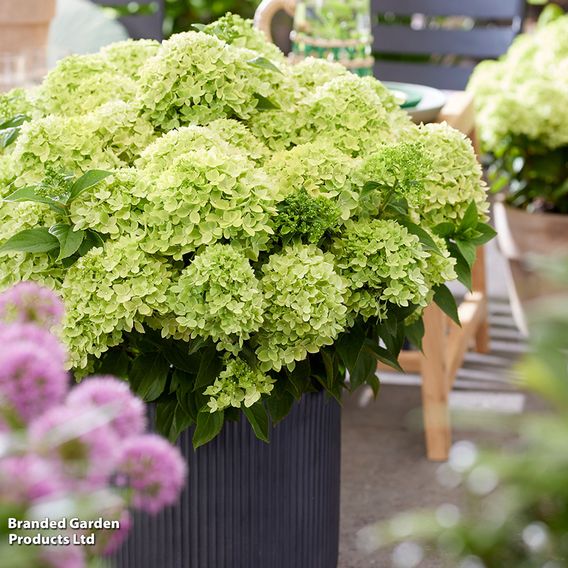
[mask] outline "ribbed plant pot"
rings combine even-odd
[[[553,295],[559,291],[537,271],[531,269],[530,260],[532,256],[546,256],[563,252],[568,254],[568,215],[544,213],[531,213],[497,202],[494,209],[495,223],[498,236],[499,248],[507,260],[509,271],[508,285],[513,314],[517,325],[524,334],[528,336],[528,328],[526,314],[534,300]]]
[[[178,444],[187,459],[189,469],[188,484],[177,507],[171,508],[156,516],[136,515],[130,537],[114,560],[114,567],[123,568],[336,568],[338,558],[340,475],[340,406],[322,393],[305,395],[293,408],[289,416],[272,430],[270,445],[257,440],[246,420],[227,423],[217,439],[194,452],[191,445],[191,431],[183,433]]]

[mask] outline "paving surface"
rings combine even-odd
[[[382,551],[369,556],[357,547],[357,534],[360,529],[374,522],[388,519],[405,510],[424,507],[435,507],[448,502],[459,502],[459,490],[449,490],[438,483],[436,475],[441,465],[426,461],[423,433],[420,424],[420,381],[418,376],[393,374],[382,377],[382,387],[378,400],[374,402],[368,392],[363,391],[345,399],[343,416],[342,515],[340,557],[339,568],[388,568],[392,566],[391,551]],[[506,275],[503,262],[492,246],[488,252],[491,338],[491,353],[486,355],[468,354],[464,366],[459,372],[451,398],[452,411],[457,417],[465,415],[463,410],[476,410],[482,413],[476,420],[483,421],[483,411],[501,411],[507,413],[517,413],[539,405],[533,398],[515,388],[512,366],[526,349],[523,339],[514,324],[506,296]],[[470,424],[454,428],[454,441],[465,439],[486,444],[496,440],[496,434]],[[437,568],[442,565],[434,560],[424,560],[419,568]]]

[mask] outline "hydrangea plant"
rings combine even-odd
[[[457,277],[468,285],[476,247],[493,237],[486,218],[485,186],[470,141],[447,125],[415,126],[385,87],[373,78],[358,78],[336,64],[308,59],[294,67],[247,21],[230,14],[218,22],[171,38],[160,45],[152,42],[122,42],[89,56],[76,56],[60,63],[37,89],[2,96],[0,110],[12,129],[0,154],[0,236],[1,288],[23,279],[41,282],[60,294],[67,308],[61,334],[69,350],[69,365],[78,379],[90,372],[112,373],[128,380],[136,394],[157,405],[157,428],[174,439],[188,425],[195,425],[195,447],[218,435],[226,419],[238,419],[242,411],[261,439],[268,439],[269,425],[283,419],[297,398],[322,388],[338,399],[343,389],[368,384],[377,390],[376,359],[395,365],[406,335],[420,345],[422,309],[433,299],[455,318],[455,304],[444,283]]]
[[[505,55],[497,61],[482,62],[475,70],[468,87],[475,96],[478,127],[483,149],[488,153],[492,181],[496,192],[507,186],[507,200],[512,206],[533,210],[568,214],[568,115],[565,110],[568,104],[568,15],[563,15],[552,21],[546,16],[536,33],[519,36]],[[551,13],[545,9],[543,16]]]
[[[53,332],[61,323],[63,305],[54,292],[31,282],[22,282],[0,294],[0,516],[3,534],[8,529],[8,518],[26,522],[34,518],[50,517],[54,522],[61,517],[61,511],[85,520],[101,518],[118,523],[112,530],[96,528],[96,546],[88,546],[77,541],[80,532],[70,525],[59,537],[47,530],[39,530],[41,542],[19,547],[17,553],[6,537],[0,545],[0,557],[3,565],[49,568],[85,567],[95,558],[113,553],[122,543],[130,529],[130,509],[155,513],[176,502],[185,482],[186,464],[178,449],[159,436],[146,433],[146,410],[143,401],[132,394],[127,383],[110,376],[91,377],[70,390],[69,373],[64,370],[66,351]],[[15,538],[31,538],[25,527],[9,527]]]

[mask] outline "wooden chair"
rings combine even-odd
[[[124,26],[132,39],[152,39],[163,40],[162,28],[164,16],[164,0],[141,0],[138,2],[140,14],[127,15],[119,18],[119,20]],[[132,0],[91,0],[95,3],[105,7],[118,8],[124,8],[133,3]]]
[[[375,75],[382,80],[420,83],[443,89],[463,90],[475,65],[482,59],[495,58],[503,54],[522,28],[526,0],[469,0],[461,2],[457,0],[372,0],[374,23],[373,32],[374,40],[373,49],[376,57]],[[465,28],[462,21],[456,30],[424,25],[428,18],[455,17],[468,18]]]
[[[451,440],[451,425],[449,409],[449,396],[458,370],[462,365],[465,354],[470,347],[474,347],[477,352],[484,353],[489,351],[489,331],[484,249],[480,247],[477,252],[477,258],[472,271],[472,291],[466,295],[459,308],[461,328],[453,322],[434,304],[427,307],[424,313],[425,334],[423,341],[423,352],[415,351],[402,351],[399,361],[404,371],[421,374],[422,382],[423,416],[428,459],[435,461],[447,461]],[[472,95],[463,91],[451,94],[446,105],[438,117],[438,121],[444,121],[474,139],[475,120]],[[379,370],[393,370],[383,365],[379,365]]]

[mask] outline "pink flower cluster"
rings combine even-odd
[[[101,531],[100,540],[105,545],[94,550],[107,554],[117,549],[127,535],[131,521],[128,509],[133,508],[153,513],[176,502],[187,478],[186,463],[178,450],[161,437],[146,433],[145,403],[133,395],[125,382],[109,376],[93,377],[70,389],[68,374],[64,371],[65,351],[49,330],[61,320],[62,304],[53,293],[31,283],[23,283],[0,295],[0,448],[8,448],[0,457],[0,504],[26,512],[29,508],[62,498],[80,503],[96,492],[111,492],[120,505],[113,515],[123,521],[119,531]],[[35,565],[65,568],[86,566],[92,552],[73,546],[65,551],[43,547]],[[91,517],[102,512],[90,510]]]

